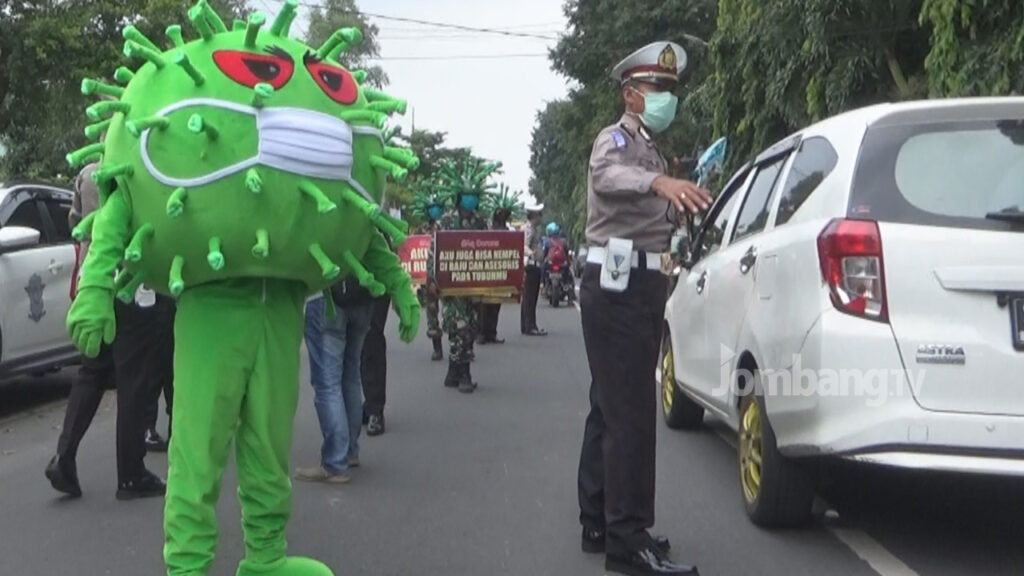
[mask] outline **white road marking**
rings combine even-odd
[[[920,576],[917,572],[910,568],[875,540],[865,533],[859,530],[834,526],[825,527],[839,540],[848,547],[870,566],[880,576]]]

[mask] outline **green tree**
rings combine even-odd
[[[124,64],[122,28],[131,23],[156,42],[164,40],[164,31],[170,24],[181,24],[187,29],[189,4],[178,0],[4,0],[0,5],[0,139],[9,151],[0,161],[0,176],[65,180],[71,177],[64,156],[86,143],[82,128],[85,122],[84,109],[93,99],[80,94],[81,80],[86,77],[109,79],[115,69]],[[212,4],[227,22],[241,14],[245,6],[244,0],[210,0]]]
[[[306,41],[312,46],[320,46],[338,29],[349,27],[359,28],[363,34],[363,43],[346,51],[341,57],[341,63],[351,70],[362,69],[368,71],[367,82],[377,87],[384,87],[388,82],[387,75],[379,65],[369,66],[368,59],[379,56],[380,50],[377,38],[380,29],[370,22],[368,18],[360,12],[355,0],[326,0],[321,4],[314,6],[311,10]]]

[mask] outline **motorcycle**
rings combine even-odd
[[[548,299],[551,306],[557,308],[563,300],[568,304],[572,304],[575,300],[575,285],[572,274],[571,269],[565,266],[556,264],[552,264],[549,269],[546,282],[547,294]]]

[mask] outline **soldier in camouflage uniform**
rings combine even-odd
[[[434,180],[424,180],[419,182],[414,196],[413,215],[425,220],[417,229],[415,233],[433,236],[437,230],[439,222],[445,211],[445,199],[438,191],[438,182]],[[432,361],[443,361],[442,329],[439,319],[440,306],[439,293],[431,274],[427,283],[419,288],[418,294],[422,307],[426,310],[427,326],[427,336],[432,340],[433,348]],[[431,255],[429,267],[434,263]]]
[[[459,230],[488,230],[487,222],[480,213],[481,205],[494,184],[487,184],[488,179],[501,165],[496,163],[484,163],[478,160],[468,160],[457,164],[449,162],[442,166],[441,171],[446,197],[452,200],[453,206],[441,219],[438,225],[438,231]],[[465,297],[442,298],[443,329],[448,333],[450,345],[449,369],[444,382],[445,387],[454,387],[464,393],[472,393],[477,387],[470,373],[470,364],[473,354],[473,346],[479,327],[477,299]],[[434,262],[435,242],[431,242],[430,261]],[[430,266],[432,283],[434,270]]]

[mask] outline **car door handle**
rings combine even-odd
[[[63,271],[64,265],[55,261],[54,261],[47,267],[52,274],[57,275]]]
[[[757,250],[752,245],[740,260],[740,270],[742,274],[746,274],[750,272],[757,260]]]
[[[705,290],[708,273],[704,271],[697,281],[696,286],[696,292],[701,295]]]

